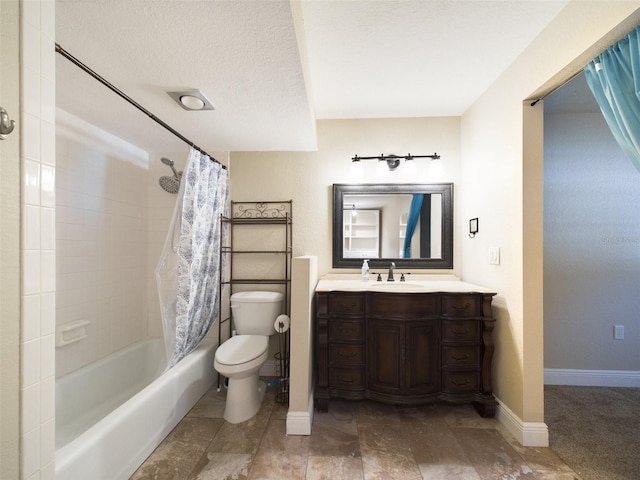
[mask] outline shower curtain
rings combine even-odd
[[[188,164],[182,180],[168,234],[155,272],[160,302],[165,344],[167,355],[167,368],[171,368],[199,345],[217,318],[219,310],[219,289],[221,232],[220,215],[227,213],[229,198],[229,182],[227,169],[195,149],[191,149]]]

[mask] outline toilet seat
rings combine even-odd
[[[244,364],[252,361],[265,354],[268,348],[268,337],[260,335],[235,335],[218,347],[215,354],[215,359],[218,364],[231,366]]]

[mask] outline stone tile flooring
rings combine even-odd
[[[420,407],[396,407],[369,401],[353,402],[334,400],[330,402],[328,412],[315,412],[311,436],[286,436],[285,429],[287,407],[275,402],[273,392],[268,391],[261,409],[254,419],[235,425],[223,421],[224,391],[218,393],[214,387],[209,391],[132,476],[131,480],[223,480],[227,479],[328,480],[423,480],[457,480],[512,479],[569,480],[580,479],[548,448],[526,448],[521,446],[496,419],[482,419],[471,406],[436,404]]]

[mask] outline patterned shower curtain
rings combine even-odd
[[[182,180],[169,230],[161,256],[156,268],[156,278],[160,302],[165,344],[168,362],[167,368],[171,368],[198,346],[216,320],[219,310],[219,289],[221,232],[220,215],[227,213],[229,201],[229,187],[228,170],[196,150],[191,148],[188,164]]]

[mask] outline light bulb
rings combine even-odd
[[[433,159],[430,163],[429,170],[429,174],[431,178],[435,179],[439,179],[443,177],[444,173],[442,163],[440,159]]]
[[[404,167],[404,171],[406,175],[415,175],[416,173],[416,167],[415,160],[411,159],[406,159],[405,162]]]
[[[362,178],[363,174],[364,174],[362,165],[361,161],[352,161],[350,169],[350,177],[355,179]]]

